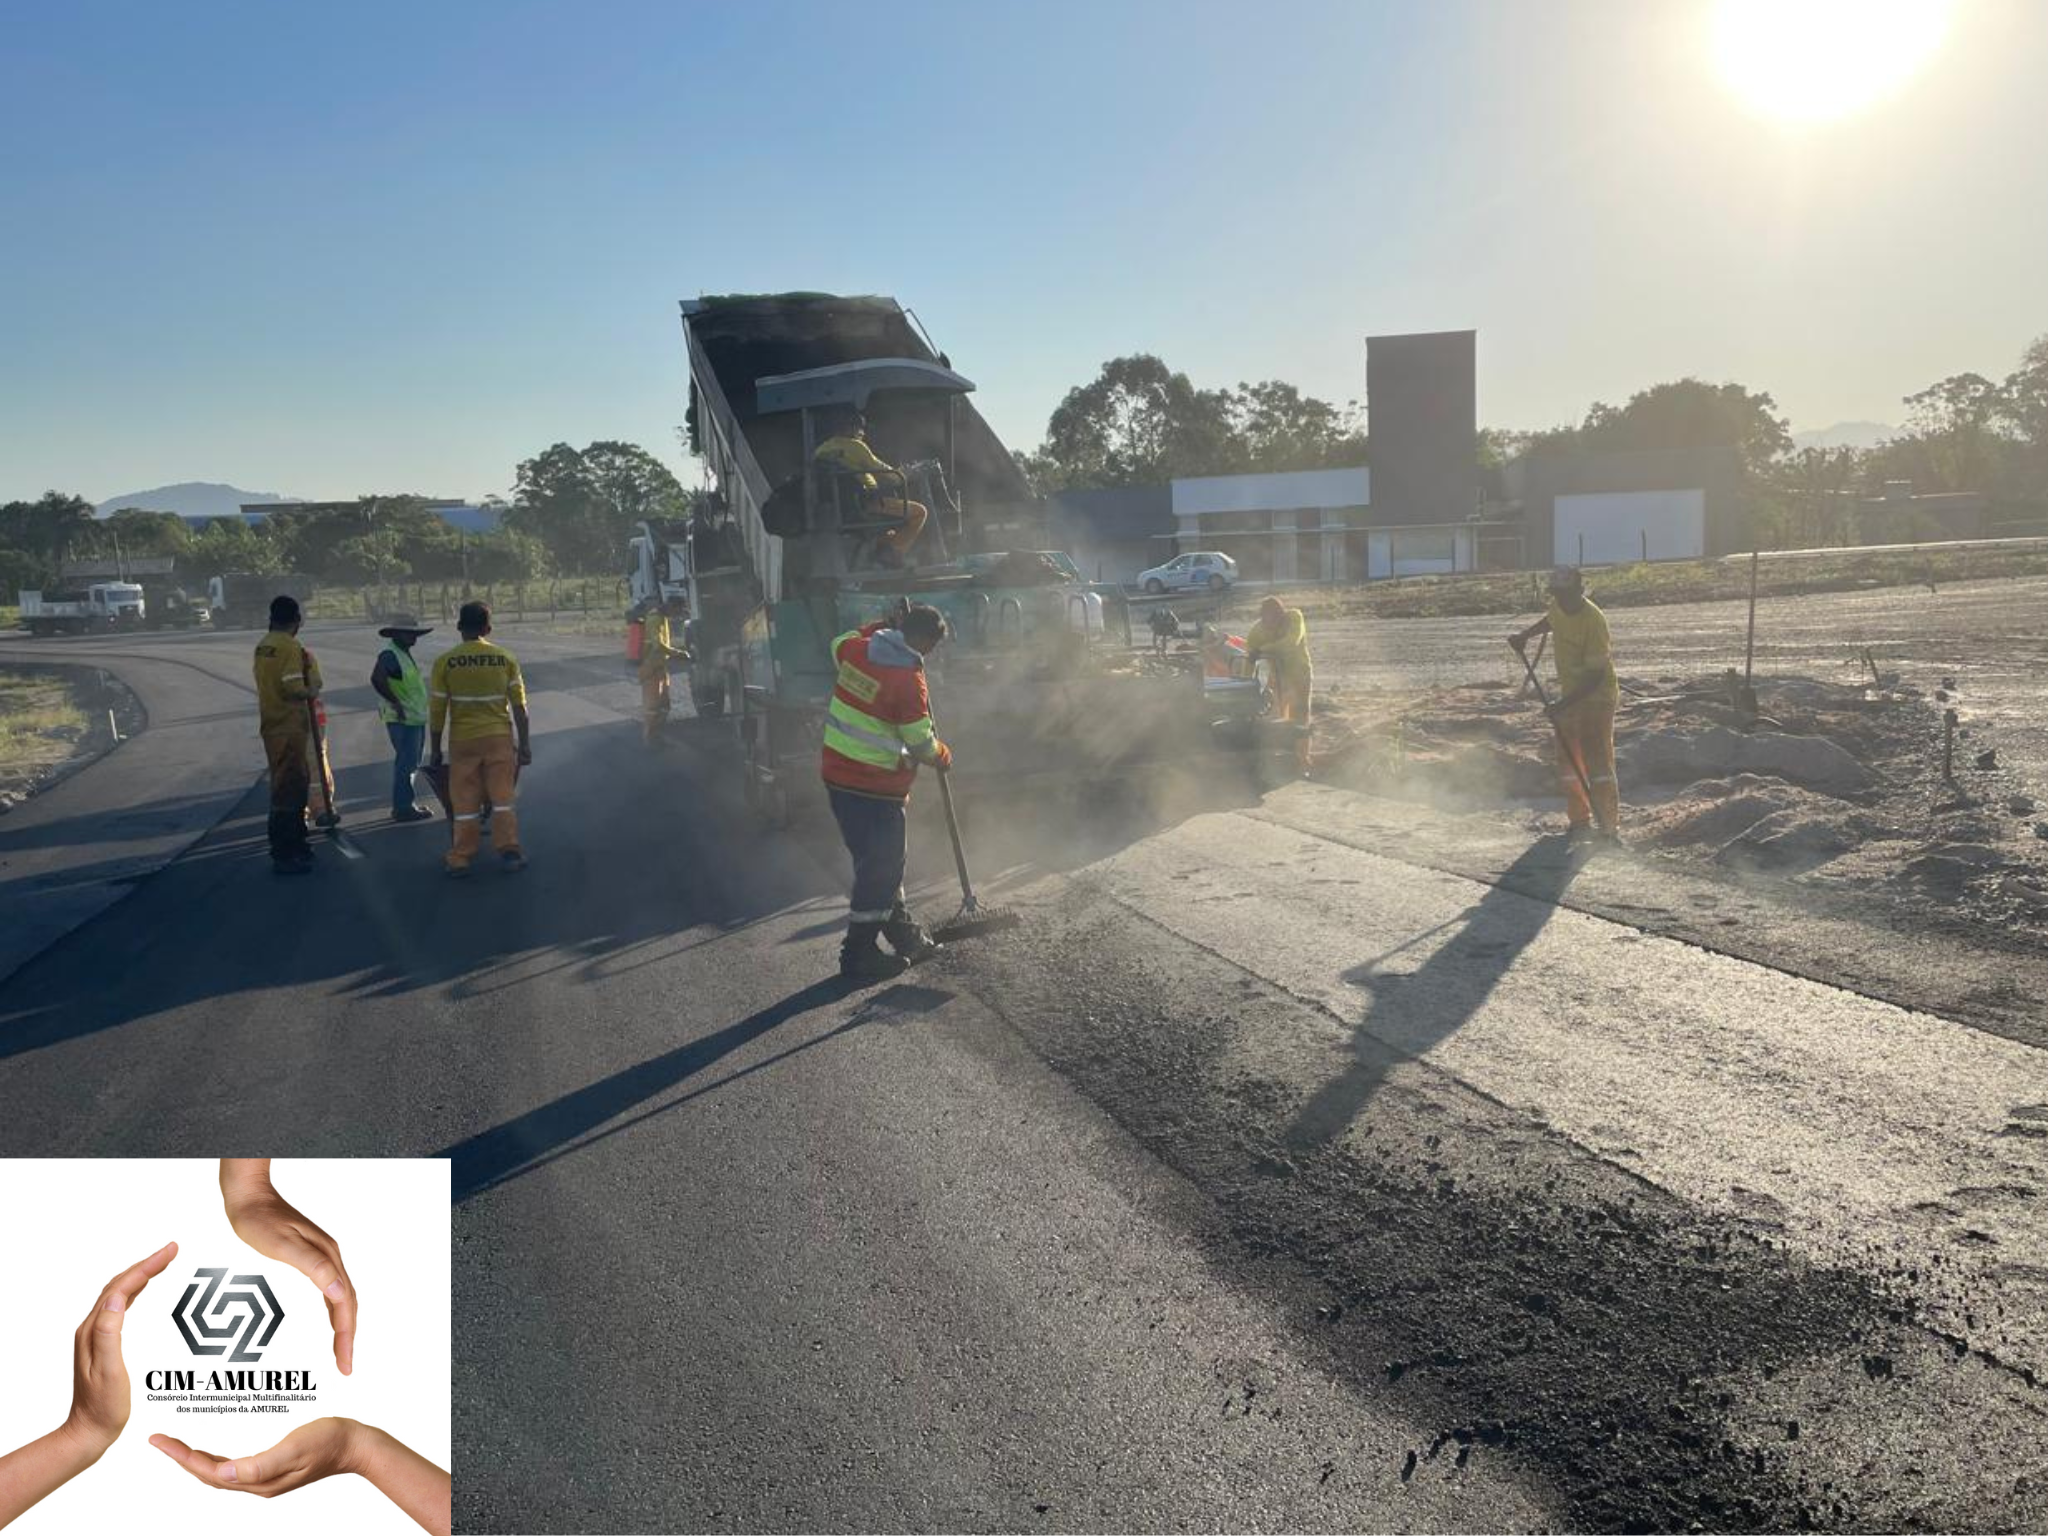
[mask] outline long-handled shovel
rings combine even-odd
[[[1008,930],[1021,925],[1021,915],[1007,909],[983,907],[974,893],[949,781],[949,771],[940,768],[937,777],[963,897],[962,905],[955,917],[934,929],[933,937],[942,943],[969,936]]]
[[[316,701],[309,699],[306,704],[314,753],[314,762],[320,786],[322,810],[315,818],[315,824],[326,831],[345,858],[357,861],[365,856],[342,831],[339,815],[335,808],[332,789],[333,782],[324,731]]]
[[[1560,753],[1569,761],[1585,795],[1603,831],[1612,832],[1600,815],[1588,779],[1578,753],[1565,741],[1561,724],[1552,716],[1550,720]],[[1551,701],[1532,662],[1524,650],[1517,650],[1518,657],[1522,660],[1528,679],[1547,715]]]

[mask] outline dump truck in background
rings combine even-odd
[[[974,777],[1055,773],[1070,780],[1113,774],[1138,759],[1177,756],[1249,736],[1221,717],[1195,658],[1140,655],[1130,645],[1128,609],[1116,596],[1080,579],[1071,559],[985,547],[981,532],[1032,499],[1013,457],[967,399],[975,385],[951,368],[892,299],[822,295],[741,296],[683,302],[683,326],[691,371],[690,442],[714,481],[699,519],[713,536],[690,539],[692,694],[715,687],[737,716],[750,805],[774,822],[816,781],[823,716],[834,684],[833,637],[887,616],[907,602],[931,604],[947,617],[953,634],[930,664],[942,736],[960,751],[961,773]],[[933,514],[906,570],[886,567],[873,558],[882,527],[855,479],[813,462],[832,421],[848,408],[864,413],[870,442]],[[714,608],[696,596],[719,591],[734,600]],[[1236,697],[1221,708],[1243,714],[1250,706]]]
[[[105,581],[78,588],[52,591],[26,590],[19,592],[20,626],[32,635],[77,634],[139,628],[143,625],[146,605],[143,587],[133,582]]]
[[[290,595],[304,605],[310,602],[317,588],[312,578],[302,575],[265,575],[234,573],[210,578],[206,603],[212,625],[217,629],[267,627],[270,601],[278,595]]]

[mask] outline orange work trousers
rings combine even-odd
[[[643,740],[651,744],[655,741],[671,709],[671,688],[669,674],[665,666],[661,672],[641,674]]]
[[[1618,827],[1618,788],[1615,765],[1614,731],[1615,703],[1597,696],[1576,702],[1558,717],[1558,769],[1572,827],[1589,826],[1596,816],[1600,825],[1611,832]],[[1585,784],[1581,784],[1579,769],[1583,769]]]
[[[446,860],[449,868],[466,868],[478,851],[481,836],[480,815],[486,795],[492,807],[492,843],[500,854],[519,850],[518,822],[514,806],[517,761],[515,744],[509,734],[451,741],[449,752],[449,797],[452,805],[453,841]]]
[[[1275,720],[1292,724],[1297,730],[1296,752],[1299,764],[1306,771],[1310,765],[1310,740],[1313,668],[1306,666],[1294,666],[1275,663],[1273,667],[1273,682],[1276,707]]]

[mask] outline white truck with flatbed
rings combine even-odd
[[[55,591],[25,590],[19,593],[20,626],[32,635],[77,634],[136,628],[142,625],[146,606],[143,589],[138,583],[109,581],[93,583],[82,588]]]

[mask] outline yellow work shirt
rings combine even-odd
[[[659,677],[667,673],[670,660],[682,656],[684,652],[672,644],[672,629],[667,616],[659,613],[650,613],[642,619],[643,639],[639,670],[643,678]]]
[[[816,462],[827,464],[844,472],[858,474],[863,489],[873,491],[878,487],[874,471],[894,473],[893,468],[877,456],[862,438],[840,435],[828,439],[817,447],[813,456]]]
[[[1244,638],[1248,651],[1272,661],[1278,669],[1291,672],[1297,669],[1306,672],[1310,667],[1305,616],[1300,609],[1286,609],[1277,625],[1263,618],[1255,622]]]
[[[1591,695],[1616,705],[1619,700],[1619,690],[1612,664],[1609,627],[1602,611],[1589,600],[1584,601],[1578,613],[1567,613],[1554,597],[1548,603],[1547,613],[1552,639],[1552,653],[1562,694],[1569,696],[1596,671],[1604,672],[1605,684]]]
[[[446,720],[451,741],[476,740],[510,733],[512,705],[526,705],[524,682],[515,656],[486,639],[465,640],[435,660],[430,677],[430,734],[437,739]]]
[[[306,734],[311,729],[306,701],[323,686],[317,664],[294,635],[284,631],[268,631],[255,647],[253,665],[254,680],[259,702],[260,732],[267,736]]]

